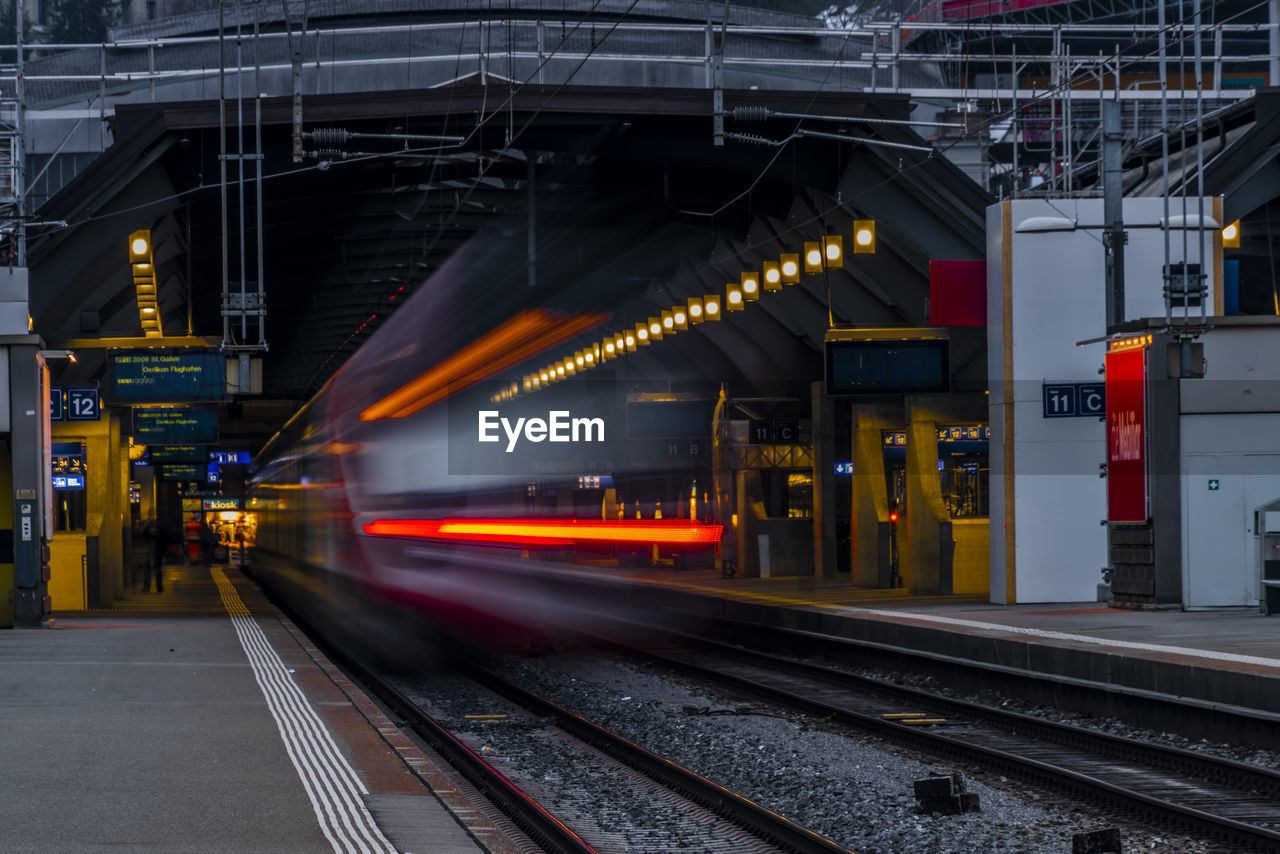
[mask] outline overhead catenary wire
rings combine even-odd
[[[403,150],[399,152],[391,152],[380,154],[373,154],[369,157],[404,155],[405,151]],[[907,163],[905,167],[904,171],[909,171],[921,163]],[[867,192],[869,190],[860,188],[858,194],[850,197],[852,200],[858,198],[863,192]],[[424,152],[428,152],[434,150],[424,146],[413,150]],[[482,176],[486,170],[487,172],[487,167],[483,162],[481,165],[481,171],[477,174]],[[494,113],[489,113],[485,119],[485,121],[490,120],[497,112],[495,109]],[[889,181],[897,179],[897,175],[892,175],[885,179]],[[508,93],[508,99],[514,95],[515,87],[512,87],[512,91]],[[510,113],[511,106],[508,100],[507,108],[508,115]],[[353,162],[357,162],[360,160],[367,158],[353,158]],[[827,212],[834,210],[838,205],[827,209]],[[945,151],[947,147],[940,147],[937,150]],[[539,66],[547,64],[545,62],[540,64]],[[198,190],[200,188],[195,188],[193,192]],[[469,138],[472,134],[467,134]],[[275,176],[266,176],[270,178]],[[579,67],[582,65],[579,62]]]

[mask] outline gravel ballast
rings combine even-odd
[[[1034,854],[1072,851],[1072,834],[1113,826],[1114,822],[997,776],[913,757],[907,752],[848,735],[817,719],[733,698],[642,666],[587,654],[565,654],[533,659],[509,659],[491,664],[521,685],[861,854],[907,854],[1011,852]],[[466,715],[488,712],[504,702],[465,679],[439,674],[404,687],[443,724],[500,753],[505,738],[518,736],[518,730],[497,724],[477,726],[465,720]],[[945,775],[962,771],[970,791],[978,794],[981,812],[954,815],[922,813],[913,795],[913,780]],[[1124,827],[1125,850],[1163,854],[1226,854],[1226,848],[1175,834],[1160,834]],[[528,768],[528,773],[545,776],[558,773],[549,755],[546,768]]]

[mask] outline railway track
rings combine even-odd
[[[392,679],[324,638],[323,634],[294,611],[294,619],[341,666],[443,758],[518,829],[527,850],[563,854],[593,854],[597,852],[686,850],[720,854],[854,854],[848,849],[830,841],[773,812],[487,670],[470,666],[461,675],[511,704],[506,710],[456,722],[436,720],[415,697],[412,677]]]
[[[505,677],[480,667],[468,667],[463,675],[527,713],[497,725],[516,733],[484,733],[479,736],[502,744],[498,751],[515,753],[504,758],[503,771],[521,766],[539,768],[546,758],[528,760],[521,754],[535,739],[554,739],[562,750],[552,758],[549,785],[533,776],[527,789],[563,821],[581,832],[582,837],[602,851],[654,851],[687,850],[734,854],[754,852],[812,852],[816,854],[851,854],[848,850],[683,767],[525,689]],[[600,815],[628,814],[629,827],[621,828],[613,821],[602,827]],[[615,804],[619,794],[632,804]]]
[[[1280,772],[1175,748],[1160,746],[937,695],[793,659],[766,654],[672,630],[662,630],[628,625],[625,638],[605,638],[616,647],[685,673],[782,706],[824,716],[937,755],[967,760],[1010,774],[1067,789],[1080,796],[1137,812],[1162,825],[1176,825],[1246,850],[1280,851]],[[883,716],[919,713],[940,723],[916,726]]]

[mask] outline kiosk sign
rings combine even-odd
[[[1106,412],[1108,521],[1115,523],[1145,523],[1147,519],[1147,471],[1145,425],[1146,373],[1146,346],[1137,346],[1108,352],[1105,357],[1106,390],[1105,395]]]

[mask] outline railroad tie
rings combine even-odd
[[[968,792],[966,782],[961,772],[953,772],[950,776],[926,778],[914,781],[914,794],[922,812],[950,815],[980,811],[979,798],[977,792]]]

